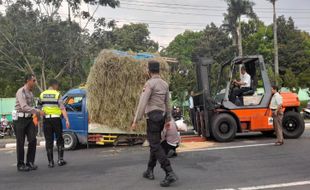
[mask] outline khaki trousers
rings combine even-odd
[[[272,111],[273,122],[275,133],[276,131],[277,141],[278,142],[283,142],[283,137],[282,124],[283,114],[282,112]]]

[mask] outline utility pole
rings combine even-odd
[[[69,1],[67,1],[68,3],[68,14],[69,30],[69,39],[70,53],[71,51],[69,61],[68,63],[69,65],[70,82],[70,87],[73,87],[73,76],[72,72],[73,68],[72,61],[73,63],[72,56],[72,38],[71,27],[72,29],[71,25],[72,27],[71,17],[71,13]]]
[[[274,59],[275,73],[275,77],[276,85],[278,85],[279,81],[278,82],[279,72],[279,67],[278,54],[278,50],[277,33],[277,26],[276,13],[275,4],[276,0],[272,0],[273,8],[273,24],[274,28],[273,26],[274,40]]]

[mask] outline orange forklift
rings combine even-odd
[[[194,99],[196,122],[197,129],[199,134],[207,138],[212,138],[220,142],[228,142],[234,140],[237,133],[252,132],[261,132],[267,135],[272,135],[274,132],[272,114],[269,106],[272,96],[272,88],[264,61],[261,55],[249,56],[237,57],[222,64],[217,64],[211,59],[206,57],[196,56],[193,60],[196,66],[196,71],[198,88],[198,92]],[[296,93],[286,92],[280,92],[283,98],[283,109],[284,115],[282,124],[283,126],[283,133],[285,138],[298,138],[303,134],[305,127],[304,121],[299,111],[300,102]],[[239,69],[241,65],[245,67],[247,72],[251,77],[251,85],[250,90],[245,92],[234,102],[230,102],[230,97],[235,86],[233,80],[240,77]]]

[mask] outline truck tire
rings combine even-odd
[[[78,142],[77,138],[75,134],[70,132],[64,132],[63,135],[64,142],[64,146],[65,150],[72,150],[76,149]]]
[[[300,113],[292,111],[289,111],[285,113],[282,121],[283,133],[284,137],[287,138],[299,138],[303,133],[305,129],[305,124],[303,118],[302,118]]]
[[[237,130],[237,124],[234,118],[230,115],[226,113],[223,113],[216,115],[212,121],[212,127],[211,125],[212,134],[216,141],[223,142],[227,142],[231,141],[235,138]]]

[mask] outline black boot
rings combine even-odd
[[[164,169],[166,173],[166,176],[164,180],[162,181],[161,181],[160,185],[163,187],[167,187],[171,185],[172,183],[176,182],[178,178],[177,177],[175,173],[173,171],[170,165],[169,167],[168,167]]]
[[[53,150],[47,150],[48,163],[48,167],[51,168],[55,167],[54,166],[53,154]]]
[[[154,177],[153,168],[148,167],[148,169],[143,173],[143,177],[150,180],[154,180]]]
[[[38,166],[31,162],[30,162],[25,165],[31,170],[37,170],[38,168]]]
[[[64,154],[64,150],[63,146],[59,146],[57,147],[58,149],[58,161],[57,162],[59,166],[67,165],[66,164],[66,160],[65,162],[63,158]]]
[[[17,170],[21,172],[26,172],[30,171],[30,168],[23,163],[19,163],[17,166]]]

